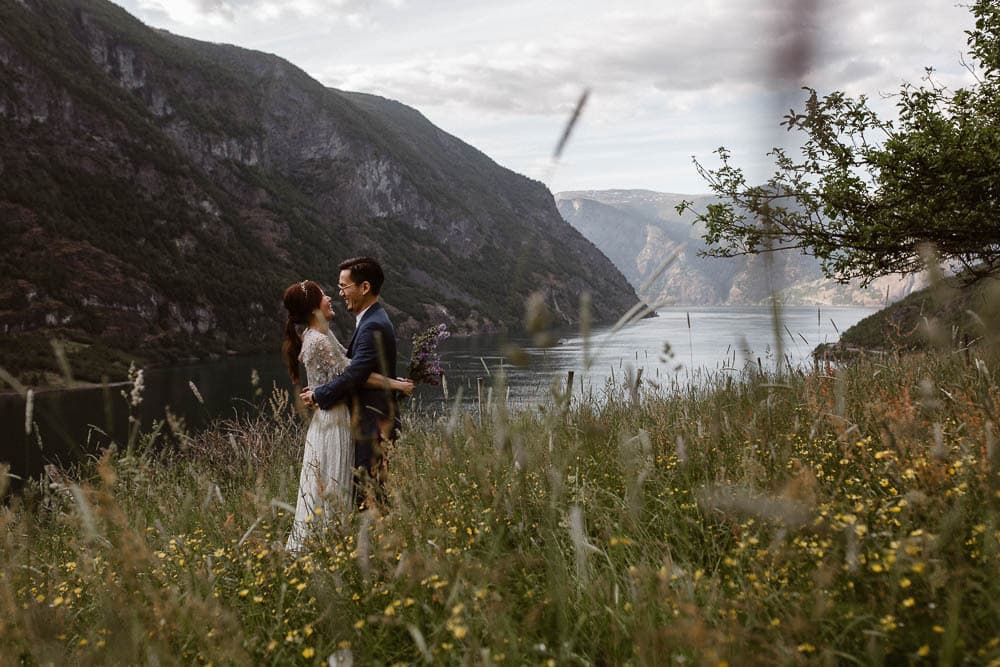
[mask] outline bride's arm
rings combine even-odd
[[[408,397],[412,394],[414,387],[413,381],[409,380],[392,379],[378,373],[371,373],[365,383],[366,388],[383,389],[402,392]]]

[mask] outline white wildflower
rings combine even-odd
[[[138,369],[135,373],[132,382],[132,389],[130,393],[130,403],[132,407],[136,407],[140,405],[142,401],[142,394],[144,390],[144,373],[143,369]]]
[[[28,389],[26,393],[25,414],[25,434],[29,436],[32,430],[33,416],[34,390]]]

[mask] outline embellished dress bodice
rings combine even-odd
[[[329,331],[325,333],[308,327],[303,334],[303,343],[299,358],[305,368],[307,386],[315,387],[329,382],[346,369],[349,364],[345,349]]]

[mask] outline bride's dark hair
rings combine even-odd
[[[307,280],[292,284],[285,290],[283,298],[284,306],[288,314],[285,327],[285,334],[282,349],[282,356],[287,366],[290,378],[294,384],[298,384],[300,379],[298,357],[302,348],[302,340],[298,327],[308,325],[313,312],[321,307],[323,291],[317,283]]]

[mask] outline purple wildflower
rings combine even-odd
[[[413,347],[408,377],[418,384],[423,383],[433,385],[439,385],[444,374],[438,349],[440,343],[447,339],[450,335],[445,324],[441,323],[415,335],[412,340]]]

